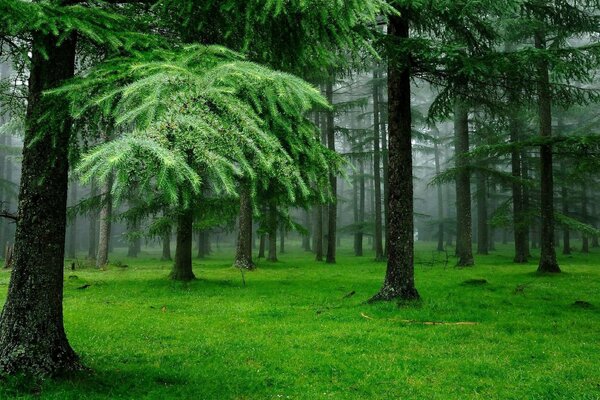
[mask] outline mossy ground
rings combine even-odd
[[[65,270],[65,324],[71,343],[91,371],[66,380],[38,382],[13,378],[0,383],[0,398],[89,399],[600,399],[600,249],[588,255],[576,253],[560,259],[564,273],[557,275],[536,275],[536,259],[525,265],[514,265],[509,245],[488,256],[477,257],[475,268],[454,269],[455,258],[445,267],[439,255],[433,263],[434,244],[419,244],[416,279],[422,302],[399,306],[394,303],[365,304],[382,283],[386,264],[373,262],[370,254],[356,259],[348,249],[340,249],[337,266],[317,263],[295,243],[287,243],[292,253],[281,255],[278,263],[259,262],[257,271],[246,272],[244,287],[240,270],[232,268],[232,249],[223,249],[205,260],[194,260],[194,271],[200,279],[185,285],[167,280],[171,263],[159,261],[159,253],[146,252],[141,259],[128,259],[117,254],[111,257],[124,263],[101,272],[93,269]],[[0,272],[0,294],[4,298],[10,273]],[[426,322],[470,322],[475,324],[422,324]]]

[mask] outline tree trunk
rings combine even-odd
[[[240,182],[240,202],[239,225],[236,253],[234,264],[235,267],[250,270],[255,268],[252,258],[252,218],[253,210],[252,206],[251,189],[247,182]]]
[[[333,200],[333,202],[329,204],[328,211],[328,218],[326,263],[336,263],[336,240],[337,218],[337,179],[334,173],[330,173],[329,179]],[[326,128],[327,140],[328,149],[335,152],[335,134],[334,115],[333,111],[327,111],[327,124]],[[326,85],[326,96],[330,104],[333,104],[333,76],[331,76]]]
[[[171,237],[172,233],[170,225],[168,229],[166,232],[164,232],[161,238],[162,244],[162,253],[161,260],[164,261],[170,261],[172,260],[171,251]]]
[[[477,223],[478,227],[477,232],[477,254],[484,255],[489,254],[489,244],[488,220],[487,187],[486,176],[481,172],[476,173],[476,181],[477,191],[476,195],[477,199]]]
[[[522,184],[515,180],[512,185],[513,213],[514,238],[515,254],[513,261],[516,263],[528,263],[528,258],[527,232],[529,228],[527,222],[526,211],[524,205],[524,194]],[[513,148],[511,155],[511,172],[513,177],[518,180],[523,178],[521,163],[521,151],[517,148]],[[511,114],[509,125],[511,143],[519,143],[522,126],[518,118],[516,111]],[[512,101],[511,107],[517,107]]]
[[[437,195],[438,217],[438,238],[437,251],[445,251],[444,242],[444,213],[443,190],[442,185],[438,183],[437,188]],[[440,138],[439,131],[435,128],[434,155],[436,175],[439,175],[441,171],[440,155],[438,142]]]
[[[471,201],[470,174],[467,168],[468,164],[467,154],[469,151],[469,133],[468,108],[458,99],[455,104],[455,114],[454,119],[455,129],[455,155],[457,171],[456,184],[456,203],[457,225],[456,254],[458,258],[458,266],[466,267],[474,265],[474,261],[472,251],[472,234]]]
[[[267,261],[274,262],[278,262],[277,255],[277,223],[278,225],[277,216],[277,207],[274,202],[270,202],[268,212],[268,250],[268,254]]]
[[[98,237],[97,226],[98,212],[95,210],[89,212],[88,219],[89,217],[88,243],[88,259],[95,260],[97,255],[97,241]],[[90,197],[93,198],[98,196],[98,189],[95,181],[92,181],[91,188]]]
[[[71,259],[76,258],[77,247],[78,243],[77,226],[77,216],[73,215],[70,221],[69,232],[68,246],[67,257]],[[77,182],[73,181],[70,186],[70,197],[69,195],[72,207],[77,204]]]
[[[456,208],[451,206],[451,186],[448,184],[445,185],[446,197],[446,216],[447,214],[449,220],[455,218],[455,214]],[[447,230],[446,234],[447,232],[446,246],[453,246],[453,234]]]
[[[193,211],[189,209],[180,210],[180,213],[177,218],[176,245],[175,259],[172,271],[170,275],[171,279],[179,281],[190,281],[196,279],[192,269],[192,255],[193,233]]]
[[[265,258],[266,236],[263,232],[260,236],[258,258]]]
[[[381,143],[382,147],[383,175],[383,187],[384,223],[387,224],[389,216],[389,178],[388,174],[389,166],[388,152],[387,133],[387,127],[382,117],[380,116]],[[388,255],[389,229],[385,226],[384,226],[384,257],[386,260]],[[379,90],[379,96],[380,114],[383,115],[385,108],[380,106],[383,104],[383,90]]]
[[[139,235],[140,225],[139,221],[134,221],[129,224],[128,228],[128,232],[130,233],[134,232],[135,237],[130,239],[128,245],[128,257],[136,258],[139,254],[140,249],[141,245],[140,243],[141,241],[138,235]]]
[[[541,252],[538,272],[560,273],[560,269],[556,257],[554,245],[554,203],[553,164],[552,145],[548,143],[540,146],[540,168],[541,190],[541,200],[540,204],[541,212]],[[550,87],[548,67],[548,61],[544,59],[539,61],[538,68],[538,92],[540,136],[543,140],[551,138],[552,134],[551,93]],[[535,36],[535,47],[538,49],[545,49],[546,45],[544,36],[538,32]]]
[[[69,106],[62,100],[41,95],[45,91],[58,86],[74,75],[75,45],[74,35],[60,38],[35,32],[33,37],[25,136],[24,141],[18,211],[19,219],[16,230],[14,262],[7,297],[0,319],[0,371],[9,374],[25,373],[39,375],[51,375],[82,369],[77,356],[70,346],[64,330],[62,302],[63,296],[64,244],[65,240],[68,179],[68,153],[71,121],[68,114]],[[40,118],[51,112],[52,118]]]
[[[373,146],[373,160],[375,211],[375,229],[374,234],[375,260],[380,261],[384,260],[382,228],[382,204],[381,181],[381,165],[380,142],[380,125],[379,102],[379,89],[376,82],[373,85],[373,119],[374,123]],[[373,76],[374,81],[378,79],[378,74],[374,71]]]
[[[413,199],[412,144],[412,134],[410,72],[409,66],[410,55],[405,55],[399,60],[389,63],[388,70],[389,166],[389,218],[386,225],[389,230],[388,260],[385,280],[380,292],[371,299],[372,301],[393,299],[412,300],[420,298],[414,284],[414,240]],[[405,39],[409,38],[409,24],[407,15],[391,16],[388,28],[388,34],[396,38]]]
[[[582,192],[581,209],[582,222],[587,224],[589,219],[588,212],[588,203],[587,188],[585,183],[582,188]],[[587,233],[582,233],[582,253],[589,253],[589,239]]]
[[[304,222],[307,233],[307,234],[303,235],[302,238],[302,247],[304,251],[310,252],[311,250],[311,236],[310,234],[312,226],[311,228],[310,214],[308,210],[304,210]]]
[[[279,245],[280,243],[280,248],[279,250],[280,254],[284,254],[285,252],[285,241],[286,231],[284,226],[282,224],[279,229],[280,236]]]
[[[99,217],[99,230],[98,251],[96,259],[96,268],[103,268],[108,262],[108,258],[111,232],[112,208],[112,197],[111,193],[112,183],[112,177],[109,177],[102,187],[102,206]]]

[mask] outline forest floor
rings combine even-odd
[[[513,265],[508,245],[489,256],[477,256],[475,268],[455,269],[453,257],[445,267],[444,256],[434,256],[433,244],[419,244],[416,279],[422,302],[399,306],[395,303],[365,304],[382,283],[386,264],[373,262],[370,256],[355,258],[349,250],[340,250],[337,266],[313,262],[313,254],[298,251],[281,255],[278,263],[259,262],[259,269],[245,274],[245,287],[240,271],[231,267],[231,249],[222,249],[207,259],[194,261],[194,270],[199,280],[185,284],[168,281],[170,262],[161,262],[154,253],[145,253],[141,259],[113,258],[121,261],[102,272],[90,268],[65,271],[65,323],[70,342],[91,370],[68,380],[39,382],[15,378],[0,383],[0,399],[439,399],[600,399],[600,251],[560,258],[563,274],[552,276],[535,274],[536,260],[526,265]],[[5,296],[10,273],[0,271],[0,298]]]

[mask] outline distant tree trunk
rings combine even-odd
[[[112,183],[112,177],[109,177],[104,184],[102,188],[102,205],[99,217],[99,230],[98,251],[96,259],[96,268],[103,268],[108,263],[109,245],[111,234],[112,210],[112,197],[111,193]]]
[[[549,143],[540,146],[540,168],[541,190],[541,201],[540,205],[541,213],[541,252],[538,272],[560,273],[560,269],[556,257],[554,245],[554,206],[553,199],[554,195],[553,172],[553,164],[552,145]],[[540,135],[541,139],[549,139],[552,135],[551,89],[550,88],[548,60],[542,58],[538,64],[538,92]],[[535,34],[535,47],[538,49],[546,49],[546,44],[544,35],[539,32]]]
[[[458,99],[455,104],[455,150],[456,167],[458,168],[456,180],[456,198],[457,232],[456,249],[458,260],[457,266],[470,266],[474,265],[472,250],[471,188],[470,187],[470,174],[467,169],[468,165],[467,153],[469,152],[469,133],[468,108]]]
[[[326,263],[336,263],[336,240],[337,218],[337,179],[334,173],[330,173],[329,179],[333,198],[333,202],[329,204],[328,217],[327,244]],[[326,128],[327,140],[328,149],[335,152],[335,134],[334,115],[333,111],[327,111],[327,124]],[[326,85],[326,96],[330,104],[333,104],[333,76],[331,76]]]
[[[581,212],[582,220],[584,223],[588,223],[589,218],[588,213],[588,203],[587,188],[585,183],[582,188]],[[589,253],[589,239],[587,234],[584,231],[582,234],[582,253]]]
[[[384,260],[383,243],[383,239],[382,232],[383,228],[382,217],[382,204],[381,181],[381,165],[380,142],[380,124],[379,101],[379,93],[378,83],[374,83],[373,88],[373,119],[374,123],[373,146],[373,159],[375,210],[375,229],[374,234],[375,260],[380,261]],[[373,76],[374,82],[379,78],[378,74],[374,71]]]
[[[359,193],[358,216],[358,222],[360,227],[357,236],[357,242],[355,255],[359,256],[363,256],[364,228],[365,221],[366,199],[365,174],[364,161],[361,156],[361,158],[359,161]]]
[[[515,181],[523,178],[521,164],[521,151],[517,148],[513,148],[511,155],[511,169],[512,175],[515,179],[512,185],[513,213],[514,239],[515,252],[514,263],[527,263],[528,259],[528,250],[527,237],[528,227],[525,207],[524,206],[524,195],[522,183]],[[522,126],[518,119],[517,112],[512,112],[510,120],[510,137],[511,143],[519,143]],[[515,107],[514,103],[510,106]]]
[[[497,207],[496,198],[496,184],[490,182],[487,186],[488,195],[489,203],[488,211],[488,215],[494,215],[496,211]],[[488,230],[488,251],[495,251],[496,249],[495,245],[496,233],[494,226],[489,223],[487,224]],[[506,244],[508,239],[506,233],[506,229],[503,229],[503,244]]]
[[[389,230],[388,260],[385,280],[380,292],[371,299],[373,301],[399,298],[403,300],[412,300],[420,298],[414,283],[414,232],[413,207],[412,135],[411,102],[410,56],[408,55],[400,60],[395,60],[388,65],[388,91],[389,163],[389,219],[386,225]],[[409,29],[408,10],[401,10],[407,12],[400,15],[389,16],[388,35],[401,39],[409,39]]]
[[[437,251],[445,251],[444,242],[444,211],[443,190],[442,185],[438,183],[437,188],[438,224],[438,238]],[[440,174],[441,171],[440,154],[438,142],[440,138],[439,131],[435,128],[434,155],[436,176]]]
[[[304,210],[304,224],[307,231],[307,234],[306,234],[302,236],[302,246],[303,250],[308,252],[311,251],[311,234],[310,236],[311,228],[310,215],[308,210]]]
[[[252,215],[253,211],[252,204],[251,189],[248,183],[242,182],[239,189],[240,202],[239,225],[237,245],[234,266],[238,268],[242,268],[250,270],[255,268],[252,258]]]
[[[77,247],[78,243],[77,226],[77,215],[72,215],[69,226],[68,255],[67,257],[72,259],[76,258]],[[72,181],[70,187],[70,197],[72,207],[77,204],[77,185],[75,181]]]
[[[561,187],[561,198],[562,212],[565,216],[569,217],[569,203],[568,188],[564,182]],[[563,228],[563,254],[567,255],[571,254],[570,235],[569,227],[565,225]],[[564,180],[566,176],[566,167],[563,161],[561,164],[561,172],[563,176]]]
[[[141,246],[141,240],[139,236],[140,222],[136,220],[130,223],[128,229],[129,232],[135,232],[135,237],[130,239],[128,245],[128,257],[136,258],[139,254]]]
[[[176,246],[175,259],[172,271],[170,275],[171,279],[179,281],[190,281],[196,279],[192,269],[192,254],[193,232],[193,211],[189,209],[182,209],[177,217]]]
[[[265,248],[266,242],[265,244],[266,239],[266,236],[263,232],[260,236],[258,258],[265,258]]]
[[[531,196],[529,187],[524,186],[522,191],[523,195],[523,210],[525,218],[524,231],[525,239],[524,239],[526,255],[529,259],[531,256],[530,249],[531,245],[530,236],[530,225],[532,225],[531,218],[529,215],[530,211],[530,202]],[[523,180],[529,180],[529,161],[528,154],[526,150],[522,150],[521,155],[522,174]]]
[[[278,261],[277,256],[277,223],[278,225],[277,216],[277,207],[274,201],[269,203],[268,216],[268,244],[269,242],[268,250],[268,254],[267,261],[276,262]]]
[[[164,261],[170,261],[172,260],[171,251],[171,237],[172,233],[170,225],[168,229],[168,230],[164,232],[161,238],[162,244],[162,255],[161,260]]]
[[[16,230],[13,268],[7,296],[0,319],[0,370],[5,374],[16,374],[53,375],[81,369],[81,365],[64,332],[62,303],[63,297],[64,246],[65,241],[68,180],[68,158],[71,122],[68,111],[70,106],[60,98],[41,95],[44,91],[57,87],[74,75],[75,55],[75,35],[56,36],[33,32],[32,41],[28,95],[19,197],[19,219]],[[40,118],[48,113],[52,114],[51,118]]]
[[[487,203],[487,184],[485,175],[481,172],[476,173],[476,181],[477,191],[476,195],[477,199],[477,221],[478,225],[477,238],[477,254],[484,255],[489,254],[488,216]]]
[[[93,260],[96,258],[97,252],[97,237],[98,239],[97,224],[98,212],[95,210],[89,212],[88,218],[89,218],[88,244],[88,259]],[[93,198],[98,196],[98,189],[95,181],[92,181],[91,188],[90,197]]]
[[[280,243],[280,248],[279,250],[280,254],[284,254],[285,252],[285,239],[286,231],[284,226],[282,225],[279,230],[280,236],[279,245]]]
[[[450,220],[452,217],[453,219],[456,208],[451,206],[451,186],[448,184],[445,185],[446,197],[446,214]],[[452,232],[445,232],[447,233],[446,246],[453,246],[453,236]]]

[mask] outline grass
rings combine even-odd
[[[170,265],[151,253],[139,260],[112,256],[123,264],[101,271],[86,269],[65,272],[65,324],[71,343],[91,371],[68,380],[36,382],[13,379],[0,383],[0,399],[348,399],[600,399],[600,253],[560,258],[563,275],[535,275],[535,260],[527,265],[512,265],[509,246],[489,256],[477,257],[475,268],[458,269],[432,261],[433,244],[420,244],[416,276],[422,302],[400,306],[393,303],[364,304],[381,286],[385,264],[372,262],[370,256],[356,258],[347,250],[340,250],[337,266],[314,263],[312,255],[298,251],[280,256],[281,262],[272,264],[262,261],[257,271],[246,274],[244,288],[240,271],[231,267],[231,252],[225,249],[205,260],[195,260],[194,271],[200,279],[185,285],[167,280]],[[8,271],[0,272],[0,296],[4,297],[9,277]],[[423,322],[468,323],[474,324],[427,324]]]

